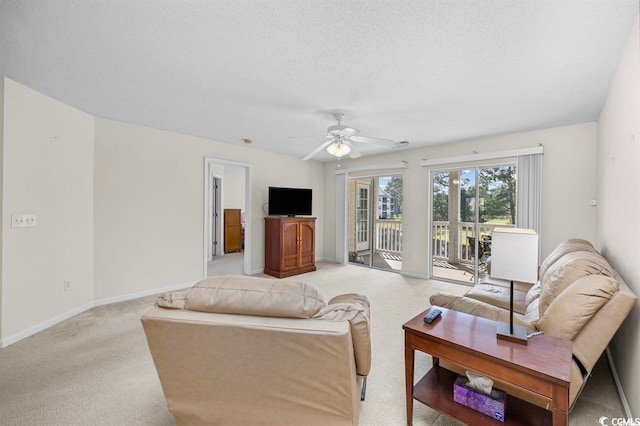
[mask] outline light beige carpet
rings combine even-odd
[[[170,425],[174,424],[165,402],[139,319],[143,312],[153,304],[153,296],[92,309],[33,336],[0,350],[0,425]],[[368,383],[367,398],[361,405],[360,425],[405,425],[403,323],[428,307],[429,296],[436,291],[446,291],[462,295],[469,287],[409,278],[397,274],[359,267],[320,263],[316,272],[290,278],[294,280],[303,280],[319,287],[327,299],[341,293],[356,292],[368,295],[372,306],[373,363]],[[596,425],[601,416],[612,418],[625,416],[605,359],[601,359],[569,419],[571,425]],[[414,425],[448,425],[457,423],[416,402],[414,412]],[[431,362],[429,356],[418,354],[416,358],[416,378],[426,372]]]

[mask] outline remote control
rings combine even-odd
[[[432,309],[424,318],[424,322],[427,324],[431,324],[435,319],[441,315],[442,311],[438,309]]]

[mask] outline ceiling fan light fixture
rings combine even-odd
[[[339,158],[348,154],[351,152],[351,148],[346,144],[345,143],[336,141],[336,142],[331,143],[326,149],[328,153],[334,156]]]

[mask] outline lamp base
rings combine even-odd
[[[528,342],[527,337],[527,331],[525,327],[514,325],[513,328],[513,333],[510,332],[510,323],[498,323],[497,330],[497,338],[503,340],[521,344],[527,345]]]

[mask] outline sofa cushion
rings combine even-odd
[[[585,251],[596,252],[596,250],[589,241],[581,239],[569,239],[557,245],[551,253],[544,259],[539,268],[539,278],[542,278],[550,266],[559,260],[565,254],[577,251]]]
[[[541,285],[539,282],[530,288],[525,297],[525,304],[527,307],[534,301],[538,299],[541,293]]]
[[[547,270],[541,278],[540,313],[540,317],[544,316],[546,310],[556,297],[560,294],[577,279],[583,276],[600,274],[608,276],[613,276],[613,270],[606,260],[596,252],[578,251],[565,254],[552,265]]]
[[[306,283],[294,281],[243,276],[221,276],[208,278],[199,282],[187,292],[184,305],[185,309],[204,312],[297,318],[310,318],[326,305],[321,294],[318,289]]]
[[[540,316],[539,315],[539,298],[535,298],[529,305],[528,303],[524,316],[524,320],[532,326],[530,327],[539,330],[538,324]]]
[[[601,275],[591,275],[578,278],[554,299],[539,320],[539,329],[545,333],[561,338],[571,340],[579,333],[582,328],[605,303],[618,291],[619,285],[618,281],[614,278]]]
[[[505,285],[492,284],[480,282],[473,287],[464,296],[500,307],[507,310],[510,309],[510,282],[504,282]],[[525,300],[526,292],[518,291],[514,284],[514,311],[521,314],[524,314],[526,309]]]
[[[430,302],[433,306],[437,306],[460,312],[501,322],[509,322],[510,318],[510,311],[494,305],[464,296],[458,296],[437,292],[430,297]],[[530,331],[535,331],[535,327],[524,320],[524,315],[515,312],[513,318],[515,324],[525,327]]]

